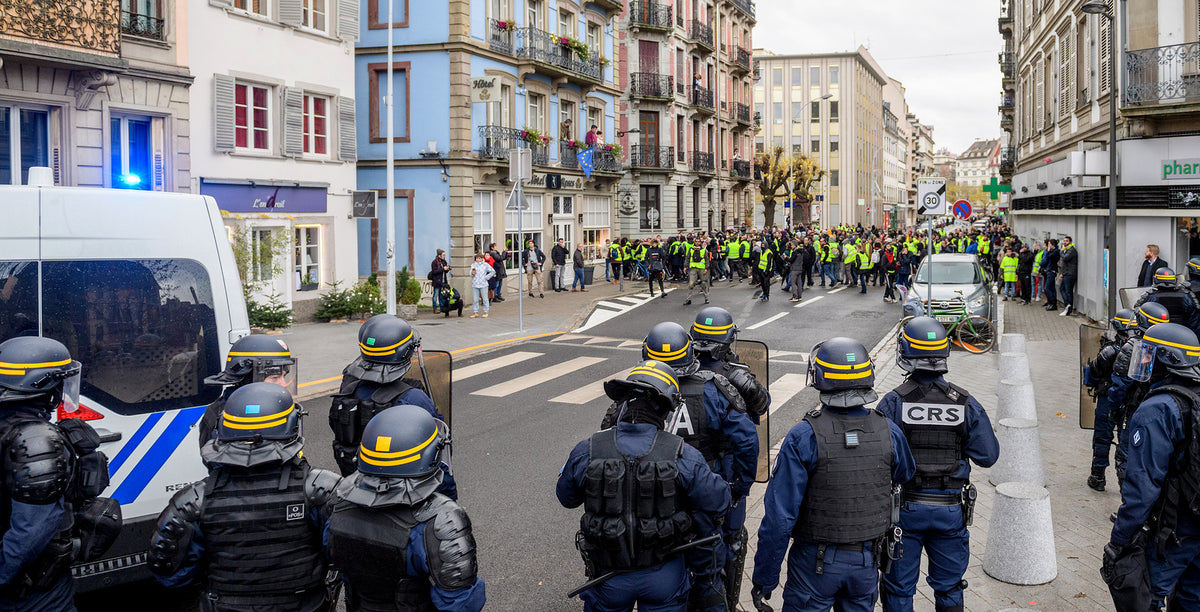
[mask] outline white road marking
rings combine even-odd
[[[815,296],[806,301],[803,301],[795,305],[794,308],[800,308],[823,298],[825,296]]]
[[[544,355],[544,353],[519,351],[507,355],[453,370],[453,380],[457,382],[500,368],[520,363]]]
[[[745,329],[749,330],[754,330],[758,328],[762,327],[779,319],[787,315],[787,312],[783,312],[777,314],[762,321],[756,324],[750,326]]]
[[[595,308],[583,325],[571,332],[577,334],[597,326],[643,305],[655,299],[659,299],[657,295],[639,300],[637,296],[644,294],[636,294],[632,296],[619,296],[612,299],[621,301],[601,301],[596,305],[604,308]],[[666,293],[674,292],[677,288],[666,289]]]
[[[550,399],[550,402],[581,405],[589,403],[604,396],[605,394],[603,387],[604,382],[614,379],[625,379],[629,374],[633,367],[630,367],[598,380],[577,389]]]
[[[505,397],[549,381],[561,376],[570,375],[577,371],[592,365],[606,361],[608,358],[598,357],[579,357],[563,363],[543,368],[525,375],[502,382],[474,392],[471,394],[492,397]]]
[[[843,291],[848,288],[849,288],[849,285],[843,285],[843,286],[833,290],[829,291],[829,294],[837,293]]]
[[[621,340],[618,338],[604,337],[594,337],[584,342],[584,345],[590,345],[600,343],[618,342]]]
[[[806,383],[807,375],[803,373],[789,373],[782,376],[770,384],[769,390],[772,399],[768,414],[772,414],[806,387]]]

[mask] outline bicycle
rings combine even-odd
[[[953,337],[957,345],[974,354],[981,354],[990,351],[995,345],[997,339],[996,328],[990,319],[979,315],[974,315],[967,311],[965,299],[961,305],[948,308],[932,308],[929,314],[943,324],[949,324],[947,331],[947,337]],[[900,323],[901,330],[914,316],[909,316],[902,319]],[[963,291],[955,291],[961,297]]]

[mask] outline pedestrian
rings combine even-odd
[[[858,275],[861,288],[860,294],[867,294],[867,285],[874,272],[875,260],[878,255],[877,250],[872,248],[868,243],[862,252],[859,253],[857,258],[859,269]]]
[[[533,240],[528,240],[522,255],[522,264],[527,276],[529,293],[529,297],[534,297],[534,285],[536,285],[538,293],[537,297],[544,298],[543,289],[542,272],[542,268],[546,259],[545,255]]]
[[[587,291],[585,284],[585,269],[586,261],[582,249],[582,243],[577,243],[574,251],[572,255],[573,277],[571,291]],[[578,289],[575,288],[578,284]]]
[[[1167,260],[1159,258],[1160,247],[1155,244],[1147,244],[1144,256],[1145,260],[1142,264],[1137,283],[1137,287],[1149,287],[1153,285],[1155,273],[1161,268],[1165,267],[1169,267]]]
[[[1059,268],[1060,254],[1058,248],[1058,240],[1052,238],[1047,240],[1047,244],[1043,259],[1043,269],[1045,277],[1044,285],[1044,289],[1047,302],[1044,309],[1048,311],[1053,311],[1057,310],[1057,302],[1056,281]]]
[[[894,246],[886,250],[881,262],[881,271],[884,275],[885,287],[885,292],[883,298],[884,302],[895,303],[898,301],[896,294],[898,259],[899,256]]]
[[[439,293],[438,289],[442,288],[448,284],[448,275],[451,269],[446,252],[442,249],[437,249],[435,257],[431,263],[431,268],[427,279],[431,281],[431,286],[433,290],[433,308],[441,306]]]
[[[510,256],[510,252],[506,249],[502,250],[497,250],[497,244],[493,242],[489,246],[488,256],[493,260],[493,265],[495,273],[494,279],[494,296],[490,301],[497,302],[501,302],[505,301],[502,295],[503,284],[507,276],[507,272],[504,262],[508,260]]]
[[[611,271],[613,267],[613,260],[611,248],[612,247],[612,243],[611,239],[606,239],[605,241],[603,253],[605,260],[605,283],[612,281],[610,270]]]
[[[1019,289],[1019,296],[1023,305],[1029,305],[1031,301],[1032,285],[1032,274],[1034,263],[1034,254],[1029,250],[1028,245],[1022,243],[1018,255],[1017,278]]]
[[[286,388],[290,385],[290,374],[295,363],[286,344],[277,338],[261,334],[251,334],[240,339],[231,346],[223,371],[204,380],[205,385],[223,387],[220,397],[206,407],[197,427],[199,447],[203,448],[211,438],[220,420],[224,404],[229,395],[238,388],[254,382],[271,382]]]
[[[922,548],[929,559],[927,581],[934,593],[934,606],[939,610],[963,609],[963,578],[969,563],[969,531],[977,492],[970,482],[971,462],[988,469],[999,459],[999,444],[985,409],[968,391],[945,380],[951,347],[943,325],[931,317],[921,316],[908,321],[898,339],[897,365],[906,372],[905,382],[884,396],[877,409],[903,431],[916,463],[916,475],[903,486],[898,526],[903,530],[902,555],[883,576],[883,607],[890,612],[912,612],[921,566]]]
[[[1044,285],[1044,266],[1045,252],[1040,242],[1034,242],[1034,257],[1031,278],[1034,284],[1031,300],[1039,300],[1043,297]]]
[[[564,285],[564,280],[567,258],[569,253],[564,243],[564,238],[558,238],[554,247],[552,247],[550,258],[554,267],[552,273],[552,287],[555,292],[567,291]]]
[[[1016,285],[1018,277],[1018,272],[1019,261],[1010,247],[1004,251],[1004,256],[1000,264],[1003,276],[1004,289],[1003,296],[1003,301],[1007,301],[1011,298],[1016,299]]]
[[[784,610],[873,610],[878,595],[879,565],[898,542],[879,546],[892,532],[893,483],[907,483],[915,474],[915,463],[901,428],[878,412],[864,407],[876,399],[872,361],[863,344],[850,338],[836,337],[815,346],[809,357],[810,372],[822,404],[794,426],[782,441],[766,491],[752,579],[751,599],[757,610],[779,584],[780,567],[792,539],[783,594]],[[844,432],[857,432],[853,445]]]
[[[666,294],[663,282],[664,270],[664,263],[667,258],[666,252],[660,245],[658,238],[654,238],[651,242],[651,246],[647,251],[645,261],[648,272],[648,280],[650,297],[654,297],[654,282],[658,282],[660,293],[662,299],[666,299]]]
[[[803,248],[799,247],[792,247],[790,257],[785,261],[788,265],[787,272],[791,285],[791,295],[790,302],[801,302],[805,281],[804,277],[807,263]]]
[[[321,541],[340,476],[330,471],[311,468],[304,457],[301,424],[303,411],[285,388],[266,382],[247,385],[230,394],[213,438],[200,453],[209,474],[201,481],[178,490],[153,525],[146,565],[159,583],[174,589],[198,580],[203,582],[202,609],[212,612],[267,610],[315,612],[329,605],[325,580],[327,564]]]
[[[702,241],[698,237],[695,243],[687,254],[688,278],[688,294],[683,305],[690,305],[694,294],[698,290],[704,297],[704,303],[709,304],[709,277],[708,260],[711,254],[703,245]]]
[[[1062,278],[1060,287],[1064,305],[1064,309],[1060,316],[1066,316],[1075,312],[1074,305],[1074,289],[1078,273],[1078,253],[1071,237],[1066,235],[1063,240],[1063,246],[1060,258],[1060,267]]]
[[[443,467],[449,444],[449,428],[417,406],[400,405],[388,408],[371,419],[364,431],[357,471],[339,485],[325,537],[330,559],[341,572],[348,610],[440,610],[450,612],[480,612],[486,603],[485,583],[477,576],[477,549],[469,516],[457,503],[435,491],[444,476]]]
[[[842,251],[844,268],[842,279],[848,285],[852,286],[858,284],[857,272],[859,260],[857,247],[848,240],[843,245]]]
[[[487,318],[489,313],[488,282],[495,274],[494,269],[484,261],[484,254],[480,252],[475,254],[475,262],[471,268],[473,299],[473,313],[470,318],[480,318],[479,309],[481,303],[483,308],[482,318]]]

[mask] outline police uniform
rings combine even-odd
[[[1088,487],[1101,492],[1106,486],[1105,470],[1109,464],[1110,447],[1114,444],[1114,431],[1123,436],[1123,424],[1118,417],[1119,411],[1112,410],[1113,404],[1108,395],[1117,358],[1128,339],[1141,334],[1133,309],[1122,309],[1115,314],[1111,321],[1113,329],[1102,336],[1100,349],[1094,359],[1090,360],[1083,370],[1083,384],[1096,399],[1093,430],[1093,456],[1091,472],[1087,480]]]
[[[234,342],[228,354],[225,368],[221,373],[205,379],[205,385],[225,387],[220,397],[207,407],[199,423],[198,430],[199,445],[202,449],[211,438],[220,420],[226,399],[236,389],[253,382],[262,382],[268,378],[279,377],[280,384],[286,384],[286,377],[295,363],[286,344],[277,338],[261,334],[251,334]]]
[[[213,439],[200,452],[210,474],[202,481],[179,491],[159,516],[150,543],[147,565],[161,585],[174,588],[202,579],[205,585],[200,608],[207,612],[310,612],[322,609],[327,603],[325,582],[326,565],[320,538],[339,477],[330,471],[311,468],[302,456],[303,439],[300,435],[301,409],[283,387],[266,382],[249,384],[230,395]]]
[[[1193,293],[1189,284],[1180,284],[1178,277],[1172,269],[1164,267],[1155,272],[1152,289],[1140,297],[1133,307],[1135,309],[1145,303],[1152,302],[1161,304],[1170,312],[1170,322],[1184,325],[1200,336],[1200,302]]]
[[[822,611],[870,612],[874,608],[878,589],[878,562],[892,525],[892,484],[907,482],[915,473],[915,464],[902,430],[878,411],[864,407],[875,400],[873,368],[866,349],[850,338],[833,338],[815,347],[810,357],[809,375],[820,392],[822,406],[812,411],[788,433],[781,445],[764,500],[764,511],[754,563],[752,598],[757,603],[768,597],[779,582],[779,570],[790,539],[795,540],[788,558],[787,578],[783,594],[785,612]]]
[[[344,575],[348,612],[386,612],[402,610],[420,612],[479,612],[486,603],[485,583],[478,576],[476,545],[469,516],[456,502],[436,491],[444,475],[440,457],[448,443],[448,428],[421,407],[401,405],[386,409],[370,421],[364,433],[359,451],[357,473],[345,479],[337,489],[337,497],[325,536],[330,558]]]
[[[903,529],[902,555],[883,577],[883,608],[889,612],[911,612],[920,574],[922,548],[930,559],[927,581],[934,591],[935,609],[941,612],[962,612],[964,577],[970,558],[968,525],[974,501],[974,488],[969,482],[971,461],[985,468],[994,465],[1001,451],[986,411],[967,391],[944,380],[943,374],[948,371],[949,342],[942,324],[929,317],[912,318],[902,331],[898,348],[898,365],[909,373],[905,382],[882,398],[878,409],[903,431],[916,463],[916,476],[904,484],[898,525]]]
[[[667,415],[680,404],[680,390],[671,367],[649,360],[634,368],[627,379],[605,382],[605,393],[617,403],[617,422],[576,445],[560,473],[555,494],[565,508],[585,507],[576,542],[584,556],[586,574],[591,579],[615,570],[621,573],[581,593],[587,612],[631,611],[636,603],[640,611],[681,612],[688,608],[690,580],[683,553],[676,550],[693,539],[717,535],[720,517],[730,506],[730,488],[710,469],[703,456],[679,437],[662,431]],[[716,545],[706,545],[691,551],[714,564],[719,553]],[[605,495],[610,491],[624,491],[626,495]]]
[[[1132,360],[1133,343],[1125,343],[1114,359],[1110,384],[1107,396],[1109,402],[1108,419],[1119,432],[1128,429],[1125,424],[1136,408],[1141,402],[1149,386],[1128,376],[1129,367]],[[1169,314],[1163,305],[1149,301],[1134,309],[1136,325],[1143,331],[1156,324],[1168,322]],[[1119,438],[1115,454],[1115,470],[1119,484],[1123,482],[1128,436]]]

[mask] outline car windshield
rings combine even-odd
[[[983,282],[979,269],[973,262],[935,262],[933,264],[933,282],[937,285],[975,285]],[[922,265],[918,271],[915,282],[922,283],[928,283],[928,265]]]

